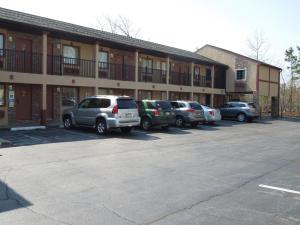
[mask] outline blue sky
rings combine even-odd
[[[39,15],[91,27],[97,25],[97,19],[102,20],[106,16],[114,17],[118,15],[123,15],[127,17],[137,26],[141,28],[141,33],[143,39],[192,51],[208,43],[214,45],[228,49],[243,54],[249,53],[246,46],[246,39],[252,36],[255,28],[263,32],[270,46],[269,51],[269,56],[273,63],[281,67],[284,60],[284,51],[291,46],[295,46],[300,45],[300,29],[297,28],[300,20],[300,1],[286,0],[251,0],[246,1],[240,0],[186,0],[182,1],[168,0],[153,0],[149,1],[139,0],[96,0],[76,1],[63,1],[53,0],[49,1],[27,0],[1,0],[0,6],[3,7]]]

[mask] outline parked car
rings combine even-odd
[[[220,113],[221,111],[222,118],[235,118],[240,122],[251,121],[254,119],[259,117],[259,114],[254,104],[253,103],[241,102],[229,102],[224,105],[224,106],[220,108]]]
[[[175,108],[176,118],[175,125],[179,127],[181,127],[185,125],[185,124],[189,124],[194,127],[196,127],[199,123],[200,122],[204,121],[204,117],[203,110],[201,106],[198,102],[188,101],[171,101],[171,105]]]
[[[204,113],[204,122],[211,124],[215,124],[214,123],[221,120],[221,114],[219,109],[212,108],[208,106],[204,105],[201,105],[202,108]]]
[[[97,133],[102,134],[106,134],[109,129],[116,128],[120,128],[122,132],[127,133],[131,131],[132,127],[139,126],[140,122],[140,118],[138,112],[137,106],[134,100],[127,96],[117,96],[109,95],[105,96],[100,95],[96,96],[88,97],[83,100],[77,105],[71,109],[67,110],[63,113],[63,122],[64,128],[68,129],[74,126],[94,127]]]
[[[152,127],[157,126],[162,128],[163,129],[168,129],[170,125],[172,125],[175,121],[175,113],[173,108],[169,101],[157,100],[143,100],[141,101],[136,101],[136,102],[138,106],[139,115],[141,118],[141,123],[140,125],[142,129],[147,130],[148,130]]]

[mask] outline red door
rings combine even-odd
[[[53,119],[53,87],[50,86],[50,88],[48,85],[47,90],[47,119]]]
[[[17,71],[20,72],[25,72],[29,73],[32,72],[32,41],[27,39],[19,38],[17,38],[16,41],[16,63]]]
[[[32,119],[31,116],[32,107],[31,100],[32,99],[31,94],[31,86],[29,85],[16,85],[15,92],[16,111],[16,119],[19,120],[30,120]]]

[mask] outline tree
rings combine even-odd
[[[248,55],[250,57],[256,60],[262,61],[264,62],[268,61],[267,52],[268,54],[269,46],[267,40],[265,37],[265,34],[261,31],[255,30],[252,37],[247,39],[247,43],[246,41],[247,47],[248,47],[250,52]]]
[[[300,79],[300,47],[297,47],[298,53],[298,57],[295,53],[293,48],[291,47],[285,51],[285,61],[289,64],[287,68],[289,70],[290,74],[290,89],[289,104],[289,108],[291,112],[294,111],[294,90],[297,91],[296,81]]]
[[[129,18],[126,17],[121,15],[118,15],[119,16],[114,18],[107,16],[102,20],[104,21],[100,21],[100,19],[97,19],[98,24],[96,27],[101,30],[110,32],[116,34],[124,35],[128,37],[135,38],[140,38],[140,28],[136,27]]]

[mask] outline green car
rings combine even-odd
[[[149,130],[152,127],[160,127],[163,129],[168,129],[170,125],[174,124],[176,119],[175,111],[174,110],[170,102],[169,101],[157,100],[144,100],[140,101],[136,101],[138,107],[139,115],[141,118],[141,128],[145,130]]]

